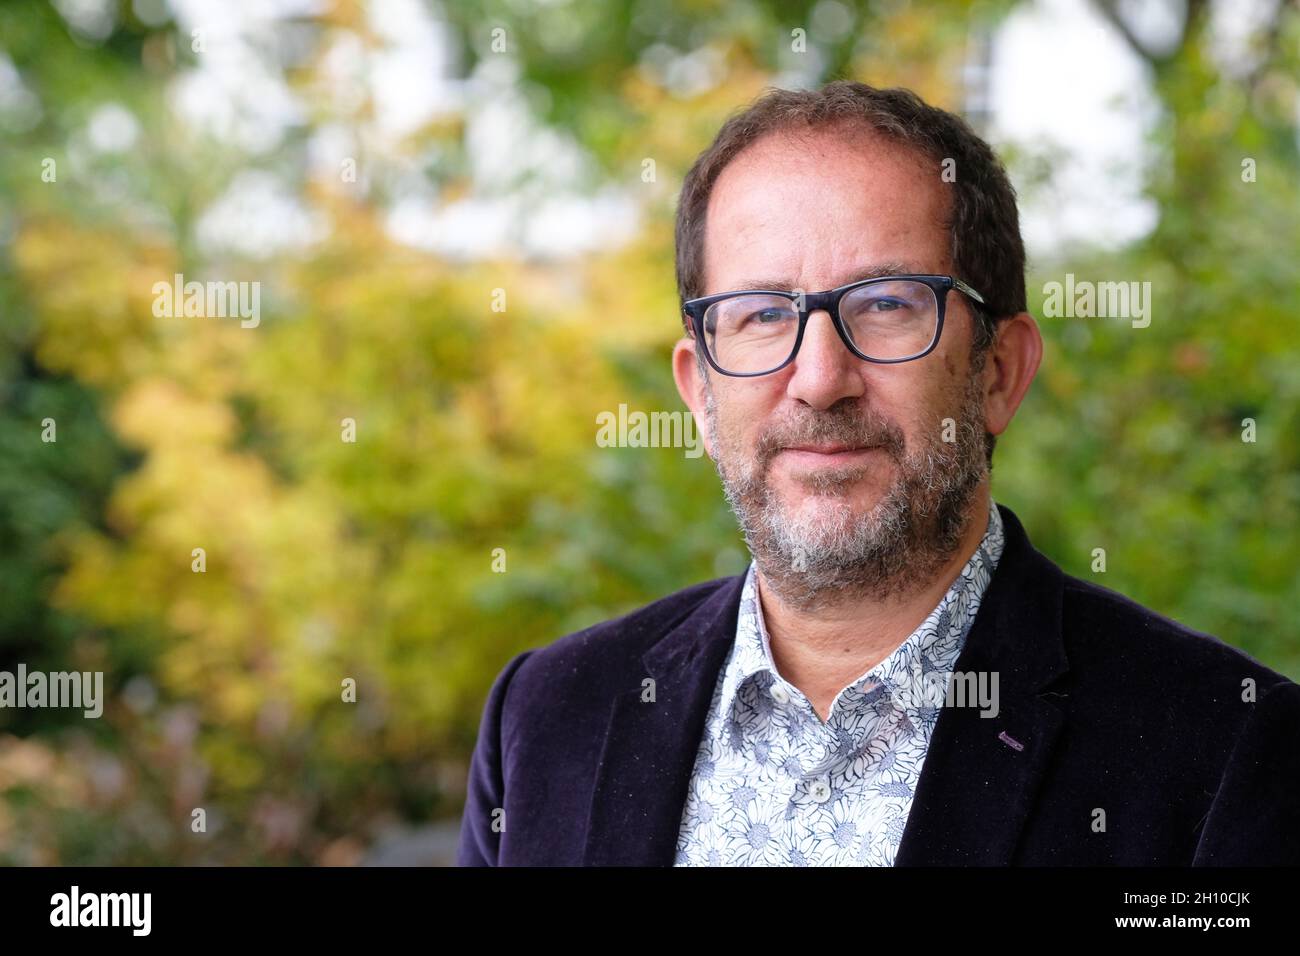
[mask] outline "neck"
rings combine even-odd
[[[774,663],[782,677],[805,693],[824,722],[828,718],[830,707],[839,691],[894,652],[937,606],[981,542],[987,527],[991,503],[986,481],[974,496],[958,549],[932,573],[912,586],[884,595],[843,593],[830,602],[810,608],[783,602],[775,588],[765,582],[761,571],[757,571],[758,592]]]

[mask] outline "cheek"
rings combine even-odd
[[[930,379],[918,384],[918,390],[927,396],[931,408],[953,408],[965,393],[968,370],[961,356],[949,349],[941,352],[941,367],[936,369],[937,374]],[[951,411],[942,413],[947,415]]]
[[[725,390],[717,391],[717,411],[719,440],[724,446],[742,449],[747,453],[752,450],[765,425],[772,417],[780,396],[779,390],[771,392],[752,386],[746,388],[743,384],[739,387],[733,386]]]
[[[916,450],[930,445],[939,432],[944,418],[955,417],[955,397],[959,390],[956,376],[951,373],[950,359],[945,358],[941,367],[932,370],[930,375],[911,376],[904,381],[890,382],[888,388],[878,386],[873,400],[874,408],[887,420],[901,430],[904,441],[904,454],[914,454]]]

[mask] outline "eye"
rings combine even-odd
[[[884,312],[910,308],[910,304],[900,299],[883,297],[873,300],[869,305],[869,310],[877,312]]]
[[[757,322],[759,324],[771,324],[789,319],[792,313],[786,309],[772,307],[758,310],[750,314],[749,320]]]

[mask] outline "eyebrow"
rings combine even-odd
[[[853,270],[848,276],[830,287],[835,288],[868,279],[901,274],[920,274],[920,271],[910,264],[895,261],[881,263]],[[796,285],[788,277],[776,279],[749,279],[743,280],[730,287],[727,291],[748,291],[757,290],[792,291]]]

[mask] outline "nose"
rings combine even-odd
[[[793,371],[787,383],[787,394],[818,410],[825,410],[845,397],[858,398],[865,392],[865,386],[861,371],[862,360],[850,352],[839,335],[828,311],[818,310],[810,313],[799,350],[792,365]]]

